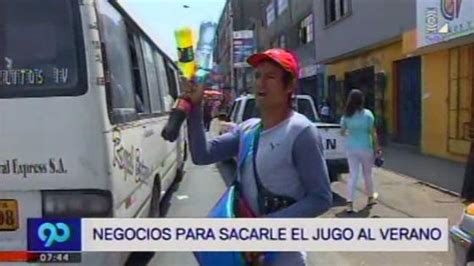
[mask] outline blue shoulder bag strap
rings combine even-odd
[[[239,172],[245,162],[251,151],[252,153],[253,160],[252,162],[254,174],[254,177],[256,181],[257,188],[258,198],[261,196],[262,190],[263,185],[261,183],[256,170],[256,164],[255,162],[258,149],[260,134],[262,130],[262,126],[261,122],[251,126],[245,130],[243,130],[242,149],[243,152],[240,157],[238,166]],[[264,260],[265,264],[271,263],[276,259],[277,252],[264,252]]]

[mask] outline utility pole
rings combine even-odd
[[[235,93],[236,91],[236,95],[238,95],[236,89],[235,89],[234,70],[234,56],[233,37],[233,32],[234,34],[233,27],[233,16],[232,1],[228,1],[229,15],[230,22],[229,22],[230,48],[230,72],[231,86],[231,90],[234,90]]]

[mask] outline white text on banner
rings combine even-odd
[[[382,219],[248,219],[177,219],[163,218],[161,219],[82,219],[82,250],[92,252],[111,251],[115,252],[124,251],[358,251],[362,252],[371,251],[417,252],[422,251],[434,251],[439,252],[448,250],[448,219]]]

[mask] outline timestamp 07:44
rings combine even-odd
[[[81,253],[66,253],[60,252],[62,253],[50,252],[40,252],[36,253],[30,253],[29,260],[29,262],[36,263],[80,263],[81,261]]]

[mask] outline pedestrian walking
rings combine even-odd
[[[212,101],[211,99],[207,99],[209,100],[205,101],[203,111],[203,116],[204,126],[207,132],[208,131],[210,130],[210,126],[212,119],[212,107],[213,109]]]
[[[329,104],[329,103],[326,99],[321,106],[320,108],[320,112],[322,121],[327,123],[331,122],[331,110]]]
[[[237,156],[239,160],[237,172],[237,178],[241,186],[241,204],[248,205],[250,216],[266,218],[285,218],[316,217],[327,211],[332,203],[332,196],[326,163],[323,157],[323,149],[318,129],[304,116],[291,110],[291,99],[296,87],[298,68],[297,62],[291,53],[281,49],[272,49],[256,54],[249,57],[247,62],[256,69],[255,96],[261,112],[261,118],[250,119],[237,126],[233,130],[208,142],[204,133],[199,107],[188,116],[188,134],[191,156],[195,164],[204,165],[230,159]],[[306,265],[306,255],[301,252],[279,252],[268,256],[257,253],[246,253],[249,264],[264,260],[264,265],[290,265],[295,266]],[[202,99],[202,88],[194,86],[183,80],[182,87],[195,106],[199,106]]]
[[[364,179],[366,192],[368,199],[367,205],[370,206],[376,204],[377,193],[375,193],[372,175],[372,169],[375,157],[381,158],[382,152],[378,144],[376,131],[374,125],[374,114],[369,110],[364,108],[364,96],[361,90],[352,90],[349,95],[346,103],[345,112],[341,120],[341,134],[347,136],[346,145],[346,150],[349,166],[350,178],[348,186],[348,193],[347,212],[354,212],[353,204],[357,187],[357,181],[361,168]]]

